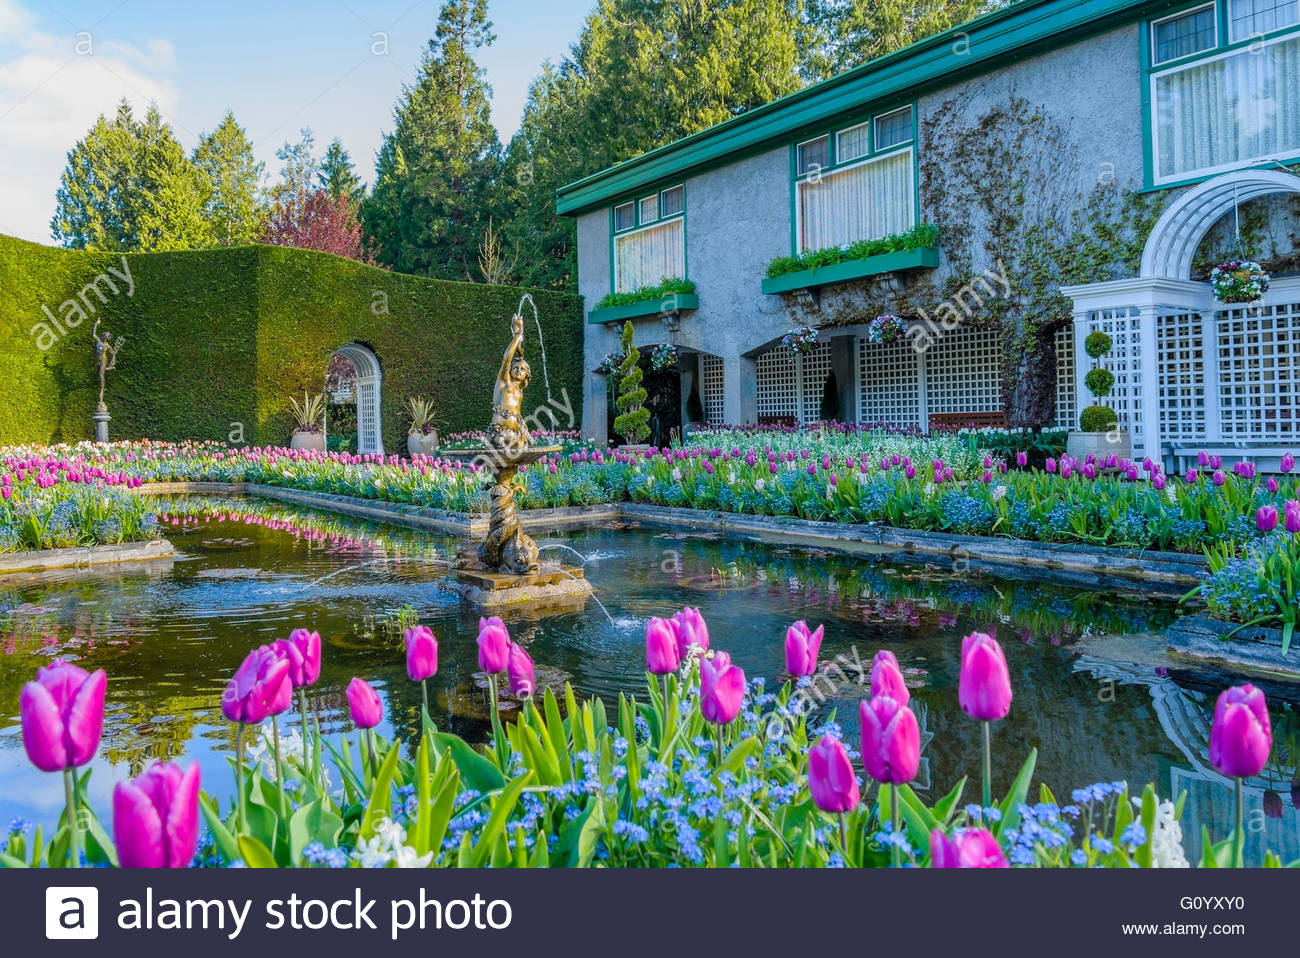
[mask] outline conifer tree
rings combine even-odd
[[[205,179],[208,192],[205,207],[205,214],[212,228],[213,242],[221,247],[254,242],[266,213],[261,181],[266,165],[256,160],[251,143],[231,112],[227,113],[213,132],[202,135],[191,160]]]
[[[633,344],[634,330],[629,320],[624,327],[621,340],[621,350],[624,357],[620,366],[617,398],[615,404],[619,414],[614,421],[614,430],[628,445],[643,442],[650,434],[649,424],[650,414],[644,406],[648,394],[642,385],[643,375],[639,365],[640,353]]]

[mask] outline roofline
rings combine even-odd
[[[577,180],[556,191],[558,214],[574,216],[635,190],[701,168],[724,165],[791,138],[801,130],[854,110],[953,85],[957,80],[988,72],[1015,61],[1030,47],[1036,55],[1186,4],[1181,0],[1021,0],[753,109],[740,115]],[[959,55],[952,47],[961,40],[967,52]]]

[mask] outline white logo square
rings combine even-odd
[[[90,940],[98,938],[98,889],[94,887],[48,887],[46,891],[46,938],[54,940]]]

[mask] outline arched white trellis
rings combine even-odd
[[[383,454],[380,393],[382,371],[376,355],[365,346],[353,343],[343,347],[336,352],[351,363],[357,374],[357,392],[358,452],[362,454]]]
[[[1222,175],[1192,187],[1167,208],[1158,220],[1146,244],[1141,264],[1141,278],[1186,280],[1191,276],[1193,257],[1202,240],[1211,228],[1236,205],[1264,195],[1283,193],[1300,193],[1300,177],[1280,170],[1245,170]]]

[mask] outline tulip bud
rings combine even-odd
[[[412,681],[420,682],[426,680],[436,674],[438,667],[438,645],[431,627],[419,626],[405,631],[408,675]]]
[[[703,717],[711,723],[725,725],[734,720],[740,712],[745,690],[745,678],[743,670],[731,664],[729,654],[719,651],[711,657],[700,659],[700,706]]]
[[[824,627],[819,625],[815,631],[810,631],[805,621],[801,620],[788,627],[785,642],[785,656],[787,672],[795,676],[810,676],[816,671],[818,654],[824,635]]]
[[[1288,452],[1283,455],[1280,460],[1280,471],[1285,474],[1291,472],[1295,464],[1295,459],[1294,455]]]
[[[861,702],[859,707],[863,764],[868,774],[879,783],[902,784],[911,781],[917,773],[920,757],[919,726],[912,711],[889,696],[876,696],[868,701]]]
[[[814,803],[820,810],[830,813],[846,813],[857,807],[861,797],[853,767],[842,744],[832,736],[824,735],[809,752],[809,785]]]
[[[23,741],[28,757],[35,766],[43,771],[54,772],[85,765],[94,757],[99,745],[102,732],[107,677],[103,669],[92,673],[66,662],[56,660],[38,670],[36,679],[25,684],[20,695],[20,710]]]
[[[195,853],[199,830],[199,810],[200,766],[194,762],[182,773],[178,765],[158,762],[134,779],[117,783],[113,793],[113,834],[120,865],[126,868],[183,868],[189,865]]]
[[[1209,758],[1212,765],[1222,774],[1229,777],[1249,777],[1259,774],[1267,762],[1272,743],[1270,719],[1263,693],[1252,685],[1246,684],[1225,689],[1217,699],[1209,744]]]
[[[313,684],[319,679],[321,664],[321,638],[318,632],[312,632],[305,629],[295,629],[287,639],[279,639],[271,645],[274,650],[289,662],[289,670],[290,682],[294,688],[304,688]]]
[[[509,652],[507,674],[511,694],[517,698],[524,698],[532,695],[535,687],[534,664],[531,658],[525,650],[517,644],[512,643]]]
[[[346,695],[350,708],[352,720],[358,729],[371,729],[383,720],[383,707],[381,699],[373,687],[358,677],[354,677],[346,689]]]
[[[1287,500],[1285,507],[1285,527],[1287,531],[1294,534],[1300,531],[1300,500]]]
[[[1262,532],[1270,532],[1278,525],[1278,514],[1277,509],[1271,506],[1263,506],[1257,510],[1257,529]]]
[[[685,660],[692,646],[702,652],[709,648],[709,636],[705,621],[697,608],[686,607],[672,617],[672,621],[677,637],[679,657]]]
[[[931,834],[931,867],[936,868],[1008,868],[1009,864],[995,837],[984,828],[958,829],[950,840],[940,829],[934,829]]]
[[[291,706],[293,686],[290,677],[291,661],[271,646],[261,646],[249,653],[228,684],[222,698],[223,713],[229,720],[246,724],[260,724],[265,718],[285,712]]]
[[[646,662],[648,671],[658,676],[676,672],[680,665],[680,656],[676,629],[670,621],[655,617],[651,619],[646,629]]]
[[[870,677],[871,693],[873,697],[887,696],[897,701],[900,705],[907,706],[910,700],[910,695],[896,657],[892,651],[882,650],[873,658]]]
[[[480,618],[480,630],[478,638],[478,648],[479,666],[485,673],[492,674],[503,672],[507,669],[511,641],[508,631],[499,617]]]
[[[991,635],[976,632],[964,637],[962,644],[962,660],[959,684],[959,700],[963,710],[979,721],[993,721],[1002,719],[1008,714],[1012,698],[1012,693],[1008,667],[1001,647]]]

